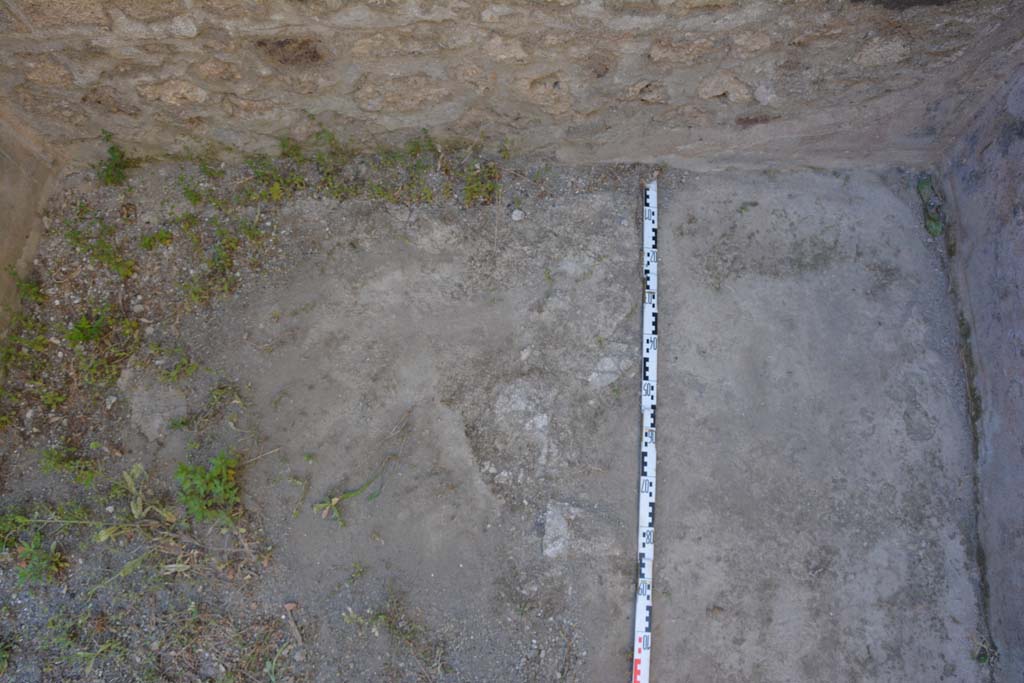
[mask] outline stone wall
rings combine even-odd
[[[957,221],[955,228],[956,253],[953,263],[970,328],[970,339],[976,365],[975,382],[977,397],[979,528],[987,579],[987,598],[991,632],[1000,653],[996,680],[1017,683],[1024,680],[1024,462],[1024,250],[1024,69],[970,124],[950,157],[947,173],[949,191]]]
[[[836,166],[866,161],[912,164],[932,159],[954,122],[964,120],[1006,76],[1021,37],[1024,0],[907,1],[853,2],[846,0],[510,0],[504,3],[378,0],[3,0],[0,4],[0,83],[10,112],[58,145],[96,140],[101,128],[110,130],[132,150],[159,153],[213,142],[246,149],[274,147],[276,136],[304,137],[321,124],[358,142],[405,136],[424,127],[437,134],[510,141],[521,151],[552,151],[569,160],[754,161],[783,158]]]

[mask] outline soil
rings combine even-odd
[[[17,339],[8,345],[1,495],[6,517],[0,627],[11,681],[626,681],[630,669],[639,416],[639,187],[658,170],[636,166],[563,167],[465,150],[446,152],[432,143],[368,155],[250,160],[247,164],[201,159],[151,162],[130,170],[127,186],[100,186],[92,169],[70,173],[53,199]],[[655,672],[659,681],[985,680],[974,548],[970,442],[957,331],[941,245],[924,232],[910,174],[789,170],[705,173],[662,169],[663,435],[655,574]],[[233,459],[240,498],[206,521],[189,514],[179,491],[179,464],[207,465],[219,456]],[[49,550],[64,559],[33,578],[31,558]]]

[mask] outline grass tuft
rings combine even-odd
[[[212,459],[209,468],[180,462],[176,474],[176,479],[180,487],[179,498],[196,521],[216,521],[228,524],[234,507],[240,502],[240,492],[236,480],[238,460],[225,449]]]
[[[112,134],[104,129],[102,133],[102,139],[108,143],[107,152],[107,158],[94,166],[101,185],[123,185],[127,179],[127,170],[135,165],[134,161],[128,158],[124,150],[114,143]]]

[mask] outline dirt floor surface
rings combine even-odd
[[[69,175],[52,202],[35,271],[20,282],[24,311],[3,343],[5,429],[0,435],[0,667],[12,681],[625,681],[629,676],[635,561],[640,309],[639,187],[656,169],[631,166],[563,167],[419,139],[402,148],[354,155],[325,134],[312,149],[283,144],[282,156],[226,164],[209,157],[126,165],[113,153],[99,175],[126,167],[127,184],[103,185],[92,168]],[[924,232],[913,174],[795,170],[692,172],[661,169],[659,492],[655,570],[654,675],[658,681],[988,681],[975,552],[973,459],[956,315],[950,298],[943,244]]]

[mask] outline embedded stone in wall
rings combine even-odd
[[[213,81],[218,81],[237,80],[241,78],[239,71],[234,64],[217,59],[211,59],[199,64],[196,68],[196,72],[202,79]]]
[[[145,22],[127,16],[118,10],[113,8],[110,13],[114,30],[116,33],[136,38],[157,38],[166,37],[189,38],[195,37],[198,33],[198,29],[192,18],[186,15],[175,16],[166,20]]]
[[[139,114],[139,108],[126,101],[124,96],[111,86],[94,86],[85,92],[81,99],[82,104],[97,105],[103,112],[114,114],[124,114],[132,116]]]
[[[632,85],[628,90],[626,95],[626,99],[631,100],[637,100],[647,103],[663,103],[668,102],[669,97],[667,88],[664,83],[642,80]]]
[[[544,110],[553,114],[563,114],[569,111],[572,103],[572,99],[568,92],[568,88],[560,73],[554,72],[537,77],[521,79],[516,82],[515,87],[527,100],[539,106]]]
[[[472,86],[481,92],[486,86],[488,82],[488,76],[481,68],[475,65],[466,63],[462,63],[453,67],[448,70],[448,75],[455,80],[472,85]]]
[[[4,6],[0,4],[0,34],[2,34],[27,31],[27,27],[13,14]]]
[[[864,47],[854,58],[854,62],[862,66],[879,66],[896,63],[908,57],[910,53],[909,47],[900,39],[887,39],[875,38]]]
[[[592,76],[596,78],[602,78],[608,74],[615,62],[613,58],[606,53],[594,52],[584,57],[583,64]]]
[[[22,13],[35,29],[44,28],[78,28],[84,25],[93,26],[107,24],[107,17],[103,9],[103,4],[101,0],[20,0],[19,5]]]
[[[704,99],[711,99],[719,97],[725,97],[731,102],[747,102],[751,100],[751,92],[749,86],[731,73],[722,71],[715,74],[702,81],[698,89],[698,96]]]
[[[688,64],[694,64],[700,57],[713,51],[715,46],[712,40],[704,38],[695,38],[684,42],[657,41],[653,44],[648,53],[648,57],[654,63],[666,62]]]
[[[314,38],[290,38],[266,39],[257,40],[255,44],[262,52],[274,61],[284,66],[299,66],[316,64],[324,60],[318,40]]]
[[[354,94],[355,100],[361,109],[372,112],[385,111],[408,112],[438,103],[451,94],[450,90],[441,82],[424,74],[393,77],[363,75]]]
[[[271,111],[278,105],[272,101],[247,99],[232,95],[228,95],[225,99],[223,106],[228,113],[233,116],[239,116],[243,118],[253,118]]]
[[[207,100],[208,94],[206,90],[190,82],[178,79],[173,79],[159,83],[138,86],[139,94],[151,101],[158,100],[174,106],[202,103]]]
[[[517,62],[521,63],[528,61],[528,55],[522,46],[520,40],[513,38],[506,38],[496,35],[490,38],[484,46],[484,50],[487,55],[496,61],[501,62]]]
[[[469,25],[459,22],[443,22],[437,32],[437,42],[443,49],[458,49],[478,45],[486,39],[488,32],[478,27]]]
[[[45,86],[62,86],[69,85],[72,81],[71,74],[61,65],[49,59],[45,59],[41,61],[31,61],[29,70],[26,75],[27,80],[34,83]]]
[[[740,31],[731,36],[734,47],[742,54],[750,54],[762,51],[768,49],[771,45],[771,38],[765,33],[749,31]]]
[[[151,21],[171,18],[185,10],[180,0],[114,0],[108,3],[132,18],[143,21]]]
[[[492,5],[481,11],[481,20],[486,23],[496,23],[504,20],[512,15],[518,15],[519,11],[511,7],[503,5]]]
[[[426,40],[421,40],[412,33],[404,32],[389,31],[361,38],[354,42],[351,49],[351,57],[362,58],[368,57],[375,58],[404,55],[414,55],[437,51],[437,43],[428,36]]]
[[[759,83],[755,89],[753,95],[755,100],[762,105],[768,105],[774,102],[777,98],[773,88],[768,83]]]

